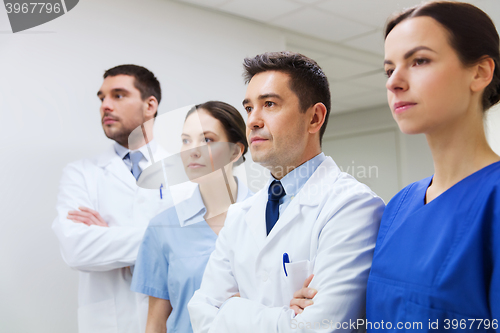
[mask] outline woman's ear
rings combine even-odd
[[[244,150],[244,145],[240,142],[238,142],[233,144],[233,152],[231,157],[231,161],[234,162],[238,161],[239,159],[242,155]]]
[[[474,66],[475,70],[473,79],[471,83],[471,90],[475,92],[481,91],[487,87],[490,83],[493,77],[495,68],[495,63],[493,59],[489,57],[486,57],[481,60]]]

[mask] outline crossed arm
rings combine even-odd
[[[127,226],[113,227],[107,227],[107,224],[97,211],[95,205],[96,198],[92,199],[85,177],[84,165],[80,163],[72,163],[64,169],[60,184],[57,206],[58,215],[52,224],[52,228],[59,240],[62,257],[70,267],[84,271],[105,271],[134,265],[138,250],[146,227],[131,227]]]
[[[70,210],[66,218],[76,223],[82,223],[88,226],[93,225],[103,227],[108,227],[108,223],[102,218],[98,212],[88,207],[81,206],[77,208],[80,210]]]

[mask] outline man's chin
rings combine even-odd
[[[251,151],[252,160],[256,163],[264,167],[268,166],[269,162],[269,157],[267,153],[262,151],[257,152],[253,152]]]
[[[107,138],[108,138],[117,142],[122,145],[128,145],[128,138],[130,133],[123,133],[125,132],[114,128],[106,127],[106,125],[104,125],[104,132]]]

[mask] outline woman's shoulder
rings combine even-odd
[[[153,218],[150,221],[148,228],[152,227],[156,227],[170,225],[179,225],[179,218],[177,212],[176,206],[174,205],[161,212]]]
[[[479,171],[479,181],[489,185],[493,188],[499,189],[500,185],[500,161],[498,161],[487,166]]]

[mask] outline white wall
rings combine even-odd
[[[497,105],[486,112],[486,130],[488,139],[490,144],[495,152],[500,156],[500,105]]]
[[[23,33],[11,34],[4,7],[0,5],[0,116],[2,127],[0,134],[1,149],[0,183],[2,188],[0,206],[2,231],[0,235],[0,332],[13,333],[21,332],[58,333],[76,332],[77,296],[77,273],[66,267],[60,256],[57,241],[50,228],[56,213],[55,206],[61,169],[69,162],[98,152],[111,143],[102,133],[99,115],[99,103],[96,94],[101,84],[103,71],[118,64],[133,63],[147,67],[157,75],[162,85],[164,98],[160,106],[160,112],[211,99],[220,99],[235,105],[240,111],[245,88],[241,75],[243,58],[267,51],[282,50],[285,46],[283,33],[250,21],[203,10],[174,2],[153,0],[84,0],[67,14],[53,21]]]

